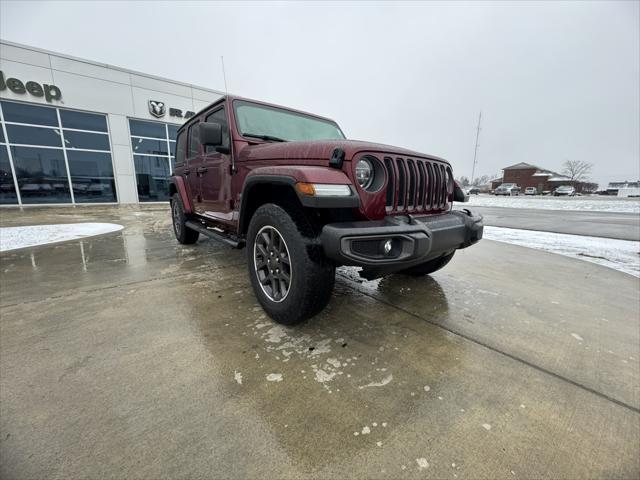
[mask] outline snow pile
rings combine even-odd
[[[7,227],[0,228],[0,252],[8,251],[22,248],[55,243],[84,238],[118,231],[123,229],[122,225],[107,223],[76,223],[72,224],[42,225],[33,226]]]
[[[506,228],[489,226],[485,226],[483,238],[491,240],[514,244],[558,254],[594,263],[618,270],[640,278],[640,242],[585,236]]]
[[[470,201],[461,207],[465,208],[468,206],[477,206],[517,208],[551,210],[574,211],[611,212],[624,213],[640,213],[640,198],[596,197],[577,197],[521,196],[504,196],[470,195]]]

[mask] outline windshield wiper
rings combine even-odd
[[[267,135],[260,134],[246,133],[241,134],[246,137],[258,138],[259,139],[273,141],[280,142],[284,142],[288,141],[275,136]]]

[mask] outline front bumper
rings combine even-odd
[[[322,245],[325,255],[340,265],[351,265],[364,267],[373,277],[410,267],[419,264],[461,248],[465,248],[474,244],[482,238],[483,229],[482,216],[473,214],[468,210],[448,212],[444,214],[427,216],[388,216],[384,220],[335,223],[324,226],[321,235]]]

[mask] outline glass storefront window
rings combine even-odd
[[[110,149],[108,136],[103,134],[64,130],[64,137],[66,148],[81,149],[100,150],[109,151]]]
[[[71,203],[71,198],[63,151],[59,149],[28,147],[10,147],[21,197],[23,203]]]
[[[166,157],[139,155],[134,155],[134,161],[136,176],[139,201],[167,201],[169,198],[169,163]]]
[[[0,204],[25,204],[117,202],[115,182],[106,115],[76,111],[9,101],[0,101],[0,116],[8,138],[0,137],[7,145],[0,144]],[[14,183],[11,166],[12,162],[16,178]],[[14,191],[16,181],[18,185],[18,192]]]
[[[58,126],[58,120],[55,108],[32,105],[14,102],[1,102],[5,122],[10,122],[50,126]]]
[[[130,126],[130,132],[132,136],[148,137],[153,138],[166,139],[166,127],[164,123],[159,123],[135,120],[129,120]]]
[[[179,127],[175,125],[168,125],[169,139],[173,141],[175,141],[177,136],[177,132]]]
[[[168,182],[170,174],[174,167],[175,147],[175,140],[179,126],[158,122],[129,119],[131,143],[134,156],[139,202],[165,201],[169,199]]]
[[[8,155],[7,146],[0,144],[0,204],[17,204],[18,202],[17,196],[15,190],[15,186]]]
[[[60,113],[62,125],[63,128],[69,128],[73,129],[95,131],[107,133],[108,132],[106,118],[104,115],[93,114],[75,111],[65,110],[61,110]]]
[[[36,127],[6,124],[8,125],[6,126],[9,143],[27,145],[50,146],[61,147],[62,143],[59,129],[52,128]]]
[[[67,151],[73,191],[76,202],[86,203],[107,202],[116,202],[116,193],[111,154],[107,153],[80,151]]]
[[[132,147],[134,155],[135,154],[164,155],[168,155],[168,147],[166,139],[164,140],[154,140],[132,137],[131,138]]]

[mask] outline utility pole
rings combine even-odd
[[[479,135],[481,128],[481,121],[482,113],[480,110],[477,128],[475,145],[472,172],[471,180],[470,181],[472,185],[474,180],[475,175],[475,171],[477,160],[477,153],[479,145],[478,140],[479,142]]]

